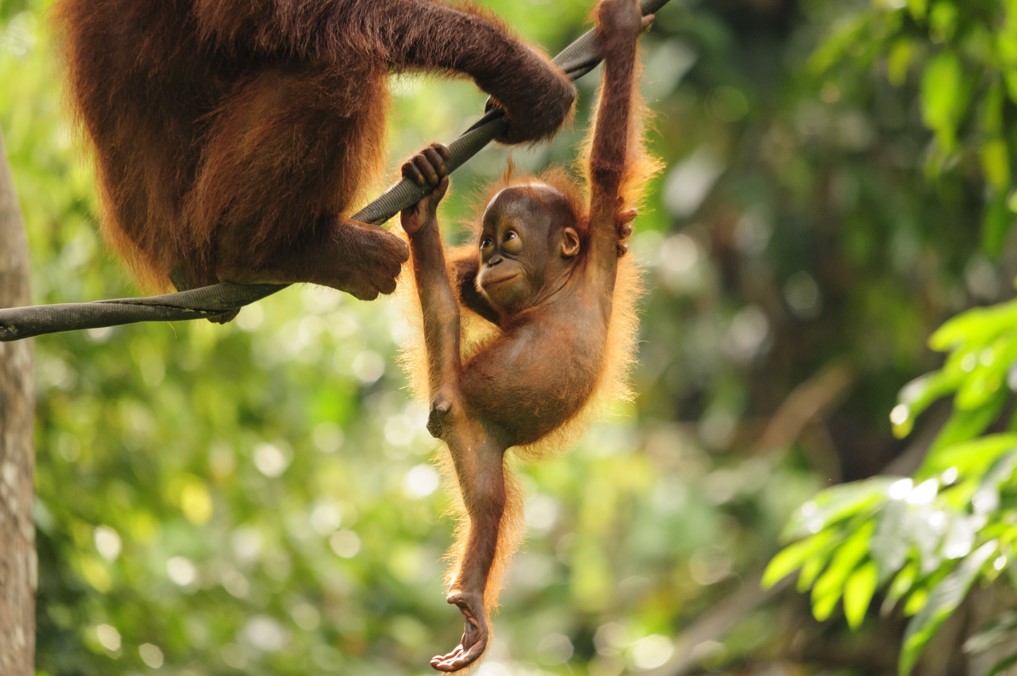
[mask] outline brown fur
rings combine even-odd
[[[453,551],[449,602],[459,606],[467,623],[462,642],[453,652],[432,659],[433,668],[451,672],[468,666],[481,655],[490,637],[487,616],[496,605],[501,573],[522,535],[521,497],[505,465],[504,453],[510,449],[531,460],[566,444],[582,432],[607,400],[628,394],[627,375],[635,351],[637,322],[635,307],[640,291],[638,270],[624,254],[631,208],[637,205],[648,178],[660,167],[642,148],[643,110],[636,87],[635,41],[641,26],[637,0],[601,0],[597,19],[607,66],[595,123],[584,153],[582,186],[560,169],[528,181],[509,174],[491,190],[474,245],[454,250],[446,260],[434,211],[447,186],[438,157],[425,151],[403,166],[405,176],[436,184],[436,192],[403,214],[420,308],[420,338],[412,343],[427,347],[406,356],[414,389],[432,403],[428,429],[448,444],[450,452],[444,466],[446,476],[458,482],[464,514]]]
[[[104,208],[104,232],[147,288],[190,287],[221,281],[307,281],[330,285],[367,299],[393,290],[395,276],[408,255],[404,242],[386,232],[349,221],[349,210],[379,168],[387,103],[386,73],[409,70],[469,75],[507,110],[510,124],[506,142],[530,141],[550,135],[569,115],[574,92],[566,77],[546,59],[516,40],[502,24],[476,6],[431,0],[58,0],[54,13],[62,34],[72,99],[95,150]]]

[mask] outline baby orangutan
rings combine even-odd
[[[498,574],[514,543],[519,502],[507,481],[504,456],[508,448],[531,445],[577,420],[630,354],[635,326],[630,309],[635,293],[630,274],[616,284],[635,210],[630,208],[644,180],[655,167],[643,153],[640,138],[641,112],[635,86],[637,37],[650,21],[642,19],[638,0],[601,0],[596,15],[605,71],[588,160],[588,208],[576,188],[558,175],[545,181],[522,182],[500,190],[487,205],[477,243],[470,254],[447,264],[435,211],[448,186],[445,163],[449,156],[444,146],[433,145],[403,165],[403,175],[421,185],[435,185],[433,193],[402,213],[402,225],[409,237],[417,294],[421,305],[431,407],[427,430],[447,444],[468,517],[457,566],[452,574],[448,602],[459,607],[466,621],[461,644],[448,654],[431,659],[432,668],[450,673],[472,664],[483,652],[490,638],[488,612],[495,604]],[[473,312],[497,326],[493,336],[471,354],[461,352],[461,307]]]

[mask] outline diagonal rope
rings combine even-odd
[[[286,288],[288,284],[241,284],[224,282],[185,291],[146,297],[105,300],[84,303],[58,304],[2,309],[0,313],[0,341],[13,341],[50,333],[121,325],[149,321],[173,321],[221,317]],[[491,110],[450,145],[451,157],[447,163],[450,174],[505,131],[506,122],[501,110]],[[403,179],[353,216],[355,220],[380,225],[404,209],[416,204],[429,191],[408,180]],[[589,30],[560,53],[553,61],[573,80],[580,78],[594,68],[601,60],[595,30]],[[640,0],[643,15],[655,13],[670,0]]]

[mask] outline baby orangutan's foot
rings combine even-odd
[[[455,672],[470,665],[481,656],[486,648],[490,633],[482,596],[478,594],[457,592],[450,593],[447,599],[448,603],[458,606],[464,617],[464,632],[459,646],[446,655],[433,657],[429,664],[435,669],[444,672]]]

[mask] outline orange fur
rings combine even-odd
[[[636,359],[638,336],[638,302],[643,292],[642,273],[632,255],[619,259],[611,317],[602,363],[594,389],[582,407],[550,433],[531,443],[512,447],[512,452],[529,463],[569,447],[579,439],[612,402],[633,397],[628,377]],[[511,162],[501,178],[492,184],[476,202],[475,215],[466,226],[475,234],[479,231],[480,215],[495,194],[508,186],[537,181],[553,186],[562,193],[579,216],[580,229],[585,241],[588,232],[589,145],[593,136],[589,133],[577,165],[585,179],[582,183],[557,166],[533,178],[519,176]],[[399,296],[405,308],[404,314],[412,329],[399,357],[413,395],[423,402],[430,402],[428,383],[428,360],[423,333],[421,306],[412,285],[403,284]],[[499,533],[497,556],[488,581],[485,600],[491,610],[497,607],[503,572],[509,559],[524,539],[525,524],[518,484],[507,472],[509,498]],[[641,124],[635,124],[620,193],[624,200],[618,211],[642,206],[646,185],[662,168],[661,162],[645,150]],[[461,327],[461,354],[465,364],[501,334],[497,327],[463,304]],[[457,522],[455,543],[445,557],[450,561],[449,581],[455,579],[470,525],[460,498],[456,503]],[[456,262],[477,258],[476,245],[471,243],[451,250],[449,256],[450,275],[454,278]],[[456,481],[450,458],[446,452],[438,462],[447,485],[454,486]],[[636,122],[646,119],[647,113],[636,97]],[[405,274],[412,278],[412,261]]]
[[[315,282],[368,298],[394,290],[394,279],[408,254],[404,243],[385,231],[350,220],[350,210],[380,167],[387,106],[387,73],[411,70],[470,76],[508,111],[508,142],[532,141],[550,135],[569,117],[574,94],[570,81],[546,57],[522,44],[485,9],[436,0],[177,0],[57,0],[53,14],[61,35],[72,101],[96,156],[107,238],[147,288],[190,287],[222,281]]]

